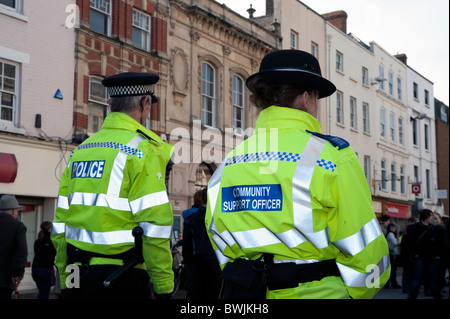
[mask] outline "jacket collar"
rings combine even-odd
[[[321,132],[321,125],[318,120],[308,113],[300,110],[286,107],[271,106],[261,111],[256,123],[255,127],[255,131],[261,128],[269,129],[272,128],[277,128],[290,130],[303,131],[307,130],[315,132]]]
[[[149,137],[155,141],[160,144],[164,143],[162,139],[156,134],[139,123],[126,113],[118,112],[111,112],[105,119],[102,128],[116,129],[120,129],[130,131],[141,133]]]

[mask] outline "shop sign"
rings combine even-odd
[[[386,207],[385,205],[386,210],[386,214],[392,217],[396,218],[407,219],[409,216],[409,209],[410,205],[401,204],[389,202],[386,202]]]

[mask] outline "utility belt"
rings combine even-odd
[[[248,260],[240,258],[227,264],[222,272],[222,276],[224,280],[224,288],[223,299],[265,299],[267,289],[272,290],[292,288],[297,287],[299,283],[304,283],[314,281],[318,281],[329,276],[340,276],[335,259],[309,264],[297,264],[293,262],[281,263],[273,264],[273,255],[269,254],[264,254],[258,260]]]
[[[95,264],[100,265],[100,264],[105,265],[119,265],[120,267],[107,277],[103,283],[107,288],[119,277],[129,269],[134,267],[137,268],[145,269],[144,260],[142,250],[142,241],[143,229],[137,225],[132,231],[135,243],[134,247],[125,252],[117,254],[109,255],[86,251],[76,247],[68,243],[67,246],[68,264],[75,264],[79,263],[83,266],[87,266]]]
[[[104,264],[123,265],[130,257],[134,252],[136,248],[132,248],[122,253],[110,255],[86,251],[76,247],[71,244],[67,243],[67,264],[79,264],[82,266],[95,265]]]

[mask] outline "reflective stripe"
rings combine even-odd
[[[382,234],[378,221],[376,217],[375,217],[366,224],[355,234],[340,240],[334,242],[333,244],[346,254],[349,255],[356,255],[361,251],[371,242],[377,238]]]
[[[222,254],[223,253],[219,250],[214,250],[215,253],[218,260],[220,266],[221,265],[225,264],[231,259],[229,258]]]
[[[271,231],[266,228],[260,228],[258,229],[249,230],[245,231],[233,232],[231,233],[233,237],[242,249],[249,248],[253,248],[265,246],[275,244],[282,243]]]
[[[212,239],[217,246],[222,252],[224,250],[227,244],[225,240],[221,237],[227,238],[230,244],[234,244],[234,239],[232,238],[227,230],[221,234],[220,234],[215,225],[214,218],[214,212],[216,205],[220,188],[222,174],[225,166],[225,160],[221,162],[221,163],[212,176],[208,184],[208,203],[211,213],[211,223],[209,228],[209,232],[213,235]]]
[[[69,226],[66,226],[66,238],[75,240],[86,243],[102,245],[108,245],[128,243],[134,243],[134,238],[131,230],[123,230],[104,232],[95,232]]]
[[[65,232],[65,223],[57,223],[53,222],[52,225],[52,234],[56,235],[57,234],[61,234]]]
[[[69,205],[68,198],[65,196],[60,195],[58,196],[57,207],[68,210],[69,209]]]
[[[121,187],[123,179],[124,169],[127,159],[128,155],[135,155],[135,151],[138,151],[137,147],[140,143],[140,142],[144,140],[144,137],[140,135],[136,135],[124,148],[119,148],[119,152],[116,157],[112,168],[108,187],[107,194],[110,196],[114,196],[119,197]],[[127,151],[128,150],[136,150],[134,151]]]
[[[329,244],[328,233],[327,229],[316,232],[314,232],[312,211],[310,194],[309,190],[315,166],[326,143],[326,141],[312,135],[309,139],[302,153],[302,157],[298,163],[292,182],[293,210],[295,228],[317,248],[326,248]],[[297,232],[298,240],[302,239]]]
[[[293,248],[308,240],[296,229],[290,229],[290,230],[280,233],[276,234],[279,239],[289,248]]]
[[[377,264],[365,273],[361,273],[351,268],[339,263],[337,263],[341,276],[345,284],[351,287],[370,287],[372,282],[378,280],[381,275],[388,269],[389,265],[389,255],[385,255]]]
[[[166,189],[162,191],[146,195],[142,197],[132,201],[129,204],[131,208],[132,213],[135,214],[145,209],[164,204],[169,203],[169,200]]]
[[[153,238],[163,238],[168,239],[172,237],[172,226],[165,226],[155,225],[148,222],[140,222],[139,225],[143,228],[144,234],[145,236]]]
[[[127,198],[121,198],[104,194],[88,193],[82,193],[76,192],[68,196],[70,205],[82,205],[91,206],[106,207],[118,210],[126,211],[130,211],[130,206]]]
[[[132,235],[132,230],[122,230],[102,232],[96,232],[70,226],[66,226],[66,233],[65,237],[71,239],[81,242],[99,245],[110,245],[117,244],[134,243],[134,238]],[[171,238],[171,226],[162,226],[156,225],[146,222],[142,222],[138,224],[143,228],[145,236],[153,238],[164,238],[168,239]]]

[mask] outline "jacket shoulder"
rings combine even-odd
[[[334,147],[338,147],[339,151],[340,150],[344,149],[350,146],[349,142],[342,138],[336,136],[326,135],[317,132],[313,132],[311,131],[307,130],[305,131],[315,136],[325,140],[331,143]]]

